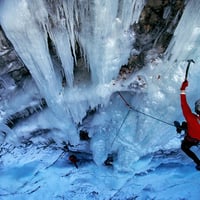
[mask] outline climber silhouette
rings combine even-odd
[[[78,163],[78,160],[76,156],[74,155],[70,155],[69,158],[69,160],[73,163],[76,168],[78,168],[77,161]]]

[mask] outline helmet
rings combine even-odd
[[[195,103],[195,112],[200,115],[200,99],[198,99]]]

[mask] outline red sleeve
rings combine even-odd
[[[198,115],[193,114],[187,102],[186,96],[183,92],[180,96],[181,102],[182,111],[185,118],[187,122],[188,128],[187,134],[191,137],[199,140],[200,142],[200,117],[196,116]]]
[[[186,95],[184,94],[180,94],[181,104],[183,114],[187,122],[189,117],[190,118],[192,115],[193,117],[193,114],[187,102]]]

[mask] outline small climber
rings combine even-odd
[[[76,168],[78,168],[77,161],[78,163],[78,160],[76,156],[74,155],[70,155],[69,158],[69,160],[73,163]]]
[[[186,79],[182,84],[180,90],[180,98],[182,111],[186,122],[182,123],[182,126],[177,122],[174,123],[177,129],[177,131],[181,132],[181,128],[183,130],[185,130],[186,134],[181,144],[181,148],[196,164],[196,169],[199,170],[200,170],[200,161],[198,157],[196,156],[194,152],[189,149],[193,146],[197,146],[200,141],[200,99],[195,102],[195,110],[196,114],[192,112],[187,102],[185,89],[188,85],[188,81]]]

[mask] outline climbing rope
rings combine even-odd
[[[136,112],[144,115],[158,121],[174,127],[175,125],[168,122],[162,120],[153,116],[140,111],[135,108],[131,106],[130,105],[127,101],[122,95],[119,91],[118,93],[121,98],[125,103],[129,109],[122,122],[118,129],[116,134],[111,144],[111,148],[113,145],[113,144],[115,141],[120,132],[120,131],[128,116],[131,110],[135,111]]]
[[[130,105],[127,101],[122,95],[119,91],[118,93],[121,98],[129,108],[130,109],[136,112],[144,115],[148,117],[163,123],[174,127],[174,124],[170,123],[160,119],[148,114],[138,110],[138,109],[135,108]]]
[[[160,119],[149,114],[143,112],[137,109],[130,105],[120,92],[118,92],[118,93],[121,98],[125,103],[129,109],[120,126],[115,136],[113,142],[112,140],[111,148],[116,138],[119,134],[121,129],[127,118],[131,110],[135,111],[136,112],[144,115],[155,120],[171,126],[176,127],[175,125],[166,121]],[[187,59],[188,64],[186,70],[185,76],[185,80],[187,80],[188,73],[189,69],[191,63],[195,63],[193,59],[189,59],[188,61]]]
[[[122,122],[119,128],[118,129],[116,134],[111,144],[111,148],[112,147],[114,142],[119,134],[121,129],[127,118],[131,110],[129,109]]]

